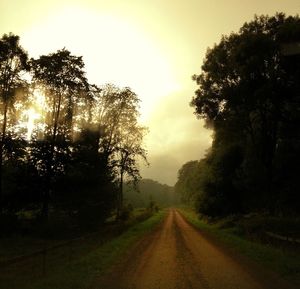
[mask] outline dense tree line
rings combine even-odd
[[[129,178],[136,180],[140,177],[136,157],[141,157],[146,161],[146,152],[143,148],[142,142],[146,129],[138,124],[139,108],[139,98],[129,87],[121,88],[111,84],[100,86],[90,84],[85,76],[83,57],[74,56],[65,48],[56,52],[41,56],[37,59],[30,58],[20,44],[18,35],[4,34],[0,40],[0,94],[1,116],[0,161],[0,217],[3,227],[8,216],[16,216],[25,211],[29,210],[42,219],[47,220],[52,213],[62,212],[75,220],[84,220],[89,223],[102,221],[114,210],[121,211],[123,206],[123,182]]]
[[[169,207],[174,206],[179,203],[179,196],[174,192],[174,188],[168,185],[160,183],[151,179],[140,179],[135,187],[132,183],[124,183],[124,198],[127,205],[137,208],[146,207],[156,205],[160,207]]]
[[[265,16],[256,16],[254,20],[243,25],[238,33],[232,33],[228,36],[223,36],[219,44],[208,50],[200,74],[192,76],[198,87],[191,102],[197,116],[205,120],[206,126],[214,130],[212,147],[203,160],[186,163],[180,170],[176,190],[180,193],[185,201],[195,203],[199,212],[209,215],[218,216],[251,211],[266,211],[273,214],[300,214],[300,197],[299,193],[300,131],[300,21],[299,16],[288,17],[283,14],[277,14],[273,17]]]

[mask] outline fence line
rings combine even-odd
[[[270,237],[274,238],[279,240],[286,241],[294,243],[296,243],[300,244],[300,239],[295,238],[281,235],[271,232],[267,231],[265,233]]]
[[[6,266],[15,264],[20,262],[25,261],[37,256],[42,255],[47,255],[48,252],[60,248],[65,247],[71,243],[77,241],[85,239],[85,237],[78,237],[80,238],[75,238],[58,244],[35,251],[29,254],[26,254],[15,257],[9,259],[5,259],[0,261],[0,268],[2,267],[6,267]]]
[[[120,223],[107,227],[102,231],[93,232],[80,237],[61,242],[55,245],[46,246],[29,254],[25,254],[8,259],[0,260],[0,281],[2,277],[6,280],[8,276],[14,277],[17,271],[18,276],[27,279],[33,276],[40,277],[44,276],[57,264],[61,262],[71,263],[75,255],[87,254],[93,250],[98,246],[102,245],[105,241],[121,234],[137,221],[141,221],[148,218],[149,214],[143,214],[132,223]],[[66,250],[59,251],[62,248],[66,248]],[[79,243],[85,240],[84,244]]]

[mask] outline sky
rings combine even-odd
[[[153,179],[173,186],[176,181],[178,171],[183,164],[191,160],[198,160],[204,156],[212,141],[212,131],[205,129],[203,121],[196,118],[189,104],[197,87],[191,79],[192,74],[201,74],[201,67],[207,49],[220,41],[222,35],[227,35],[238,30],[245,22],[252,20],[255,14],[259,15],[264,14],[272,15],[279,11],[291,15],[300,14],[300,0],[145,0],[45,0],[41,1],[31,0],[0,0],[0,35],[11,32],[20,36],[21,44],[31,57],[37,57],[54,52],[65,47],[75,55],[83,56],[88,79],[92,83],[98,84],[113,83],[121,87],[128,86],[141,98],[141,122],[150,129],[145,139],[145,146],[148,151],[149,167],[141,165],[141,173],[143,177]]]

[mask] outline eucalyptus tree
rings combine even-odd
[[[81,101],[79,100],[87,95],[88,85],[84,70],[84,63],[82,57],[75,56],[65,49],[46,55],[40,56],[40,58],[31,60],[34,84],[38,86],[43,91],[48,108],[46,115],[46,127],[44,137],[44,142],[46,146],[45,162],[44,167],[46,178],[47,187],[44,193],[42,215],[47,219],[48,213],[49,201],[53,179],[56,172],[62,171],[64,165],[61,161],[61,157],[65,157],[65,155],[68,151],[68,142],[72,141],[74,126],[73,119],[77,104]]]
[[[9,118],[13,116],[15,107],[14,106],[17,96],[25,92],[26,82],[23,77],[25,72],[29,70],[28,61],[28,57],[26,52],[21,46],[19,42],[19,36],[9,33],[11,34],[4,34],[0,40],[0,92],[1,112],[2,116],[1,125],[0,152],[0,210],[2,213],[3,207],[2,176],[3,156],[5,143],[7,134],[7,127],[9,120]]]

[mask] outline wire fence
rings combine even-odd
[[[91,252],[112,238],[119,235],[130,227],[133,223],[119,223],[105,228],[100,232],[91,233],[81,237],[65,241],[51,246],[47,246],[45,241],[45,247],[29,254],[3,260],[0,260],[0,285],[8,283],[15,278],[24,280],[24,282],[32,280],[35,278],[41,278],[45,276],[54,269],[60,266],[67,266],[71,264],[71,262]],[[135,220],[135,222],[139,222],[150,217],[149,213],[138,216]]]
[[[44,248],[35,252],[9,259],[0,261],[0,280],[4,281],[15,278],[27,280],[31,280],[36,277],[41,277],[46,276],[49,271],[62,264],[65,266],[71,263],[76,258],[82,255],[87,254],[92,250],[104,243],[104,239],[88,236],[69,240],[53,246]]]
[[[289,236],[285,236],[271,232],[267,231],[266,230],[265,234],[270,237],[278,240],[287,242],[294,243],[300,245],[300,239],[298,239],[294,237]]]

